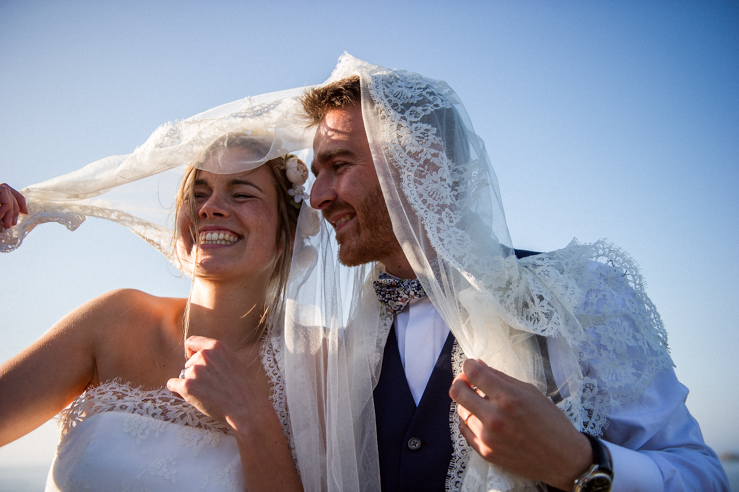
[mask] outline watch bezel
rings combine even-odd
[[[611,490],[613,482],[613,478],[611,474],[603,471],[599,469],[599,465],[593,464],[584,475],[575,481],[574,485],[573,492],[598,492],[602,491],[607,492]],[[607,483],[597,483],[595,482],[605,481]]]

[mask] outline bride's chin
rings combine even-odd
[[[233,266],[228,262],[223,261],[217,258],[203,257],[202,252],[198,259],[195,271],[196,276],[210,277],[225,274],[233,273]]]

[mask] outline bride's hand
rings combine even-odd
[[[204,413],[232,427],[235,432],[243,431],[245,426],[253,425],[263,419],[269,419],[275,414],[272,404],[246,370],[244,362],[230,349],[223,342],[205,337],[193,336],[188,338],[185,344],[189,358],[186,363],[182,379],[170,379],[167,384],[168,389],[181,395],[184,399]],[[260,360],[255,360],[252,364],[260,364]]]
[[[0,230],[9,228],[16,225],[19,213],[27,214],[28,210],[23,195],[5,183],[1,183],[0,186]]]

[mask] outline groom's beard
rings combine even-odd
[[[382,261],[402,250],[399,243],[393,232],[392,225],[379,183],[374,189],[369,192],[355,208],[345,202],[336,202],[323,211],[324,216],[330,216],[340,211],[353,211],[356,215],[354,221],[344,230],[338,231],[336,236],[339,247],[339,261],[346,266],[355,266],[374,261]]]

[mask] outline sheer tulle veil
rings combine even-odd
[[[490,366],[561,397],[558,405],[577,428],[600,436],[613,410],[639,397],[658,372],[671,365],[661,320],[644,291],[638,267],[620,250],[604,242],[584,246],[574,241],[564,249],[517,261],[508,231],[496,177],[481,138],[476,134],[461,101],[446,83],[415,74],[372,65],[345,54],[327,83],[354,75],[360,76],[363,119],[375,166],[397,238],[431,301],[456,338],[461,356],[483,358]],[[337,263],[333,231],[311,211],[301,216],[288,297],[285,339],[287,397],[300,470],[308,490],[380,490],[372,391],[378,379],[384,343],[392,320],[377,301],[371,284],[383,267],[374,263],[349,269]],[[450,408],[450,424],[455,450],[447,482],[448,490],[536,490],[540,485],[497,469],[469,450],[457,430],[458,418]],[[548,347],[557,345],[558,361],[550,361]],[[547,378],[554,371],[556,386]]]
[[[644,291],[638,267],[620,250],[604,242],[586,245],[573,242],[564,249],[519,260],[515,259],[496,178],[482,139],[476,134],[460,99],[446,83],[405,71],[384,69],[344,54],[327,83],[356,74],[360,76],[363,117],[375,165],[397,238],[431,301],[457,339],[459,356],[483,358],[489,365],[549,393],[553,390],[546,373],[554,371],[562,410],[577,428],[599,436],[606,425],[611,411],[638,398],[661,370],[671,365],[661,320]],[[377,263],[350,268],[338,264],[334,233],[317,211],[302,203],[285,306],[284,329],[274,333],[282,347],[278,363],[284,375],[295,457],[306,490],[379,490],[379,471],[372,391],[378,379],[384,344],[392,320],[378,303],[371,284],[383,267]],[[185,166],[192,165],[214,172],[231,173],[255,168],[273,157],[295,152],[308,161],[314,132],[305,128],[299,101],[303,88],[242,99],[158,128],[146,142],[129,155],[108,157],[69,174],[24,189],[31,211],[13,228],[0,233],[0,252],[15,249],[36,225],[54,220],[74,230],[89,216],[120,222],[172,259],[173,199]],[[468,449],[458,434],[456,414],[449,408],[455,453],[447,485],[450,490],[536,490],[539,485],[496,469]],[[232,132],[247,133],[265,144],[263,154],[232,167],[202,167],[196,157],[220,136]],[[546,346],[557,346],[556,367],[551,367]]]
[[[299,153],[305,158],[312,141],[312,132],[294,122],[303,88],[298,88],[239,100],[209,110],[181,121],[163,124],[140,146],[130,154],[110,156],[92,163],[78,170],[26,188],[22,191],[29,204],[29,214],[21,216],[17,226],[0,233],[0,251],[7,252],[19,247],[27,234],[38,224],[57,221],[73,231],[89,217],[100,218],[119,223],[132,231],[173,260],[174,200],[185,169],[189,166],[220,174],[235,173],[253,169],[274,158],[291,153]],[[205,161],[199,158],[206,149],[226,134],[242,134],[254,141],[254,153],[238,161],[230,160],[228,166],[216,159]]]

